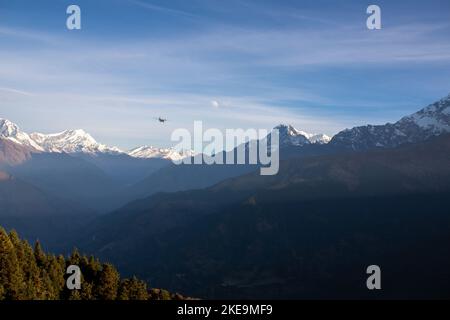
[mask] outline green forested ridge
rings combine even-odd
[[[40,243],[36,242],[34,248],[25,240],[20,239],[16,232],[12,230],[9,234],[0,226],[0,300],[158,300],[185,299],[180,294],[171,294],[167,291],[160,289],[148,289],[145,282],[134,277],[130,279],[122,279],[114,266],[108,263],[102,263],[93,256],[89,257],[82,255],[75,249],[69,257],[59,256],[46,253],[42,250]],[[69,265],[78,265],[82,273],[82,281],[81,290],[69,290],[66,286],[66,270]]]

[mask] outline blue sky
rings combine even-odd
[[[450,4],[448,0],[436,1],[350,1],[189,0],[147,0],[45,1],[0,0],[0,117],[11,119],[26,131],[57,132],[69,128],[83,128],[101,142],[127,149],[144,144],[163,146],[171,145],[170,134],[176,128],[192,128],[194,120],[204,120],[205,127],[228,128],[270,128],[280,123],[289,123],[305,131],[332,135],[345,128],[368,123],[377,124],[395,121],[450,93]],[[66,30],[66,7],[71,4],[80,5],[82,12],[82,31]],[[383,30],[370,31],[366,27],[366,9],[371,3],[381,6]],[[161,125],[152,118],[160,116],[170,119],[166,125]]]

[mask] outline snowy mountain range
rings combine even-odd
[[[383,125],[367,125],[344,130],[339,133],[332,138],[323,134],[311,134],[297,129],[290,125],[281,124],[274,129],[279,129],[281,146],[291,146],[300,147],[312,144],[328,144],[354,150],[364,150],[372,148],[391,148],[406,143],[413,143],[426,140],[431,137],[450,132],[450,94],[448,96],[434,103],[411,115],[407,116],[396,122]],[[147,159],[155,158],[159,159],[178,160],[196,155],[193,150],[178,152],[171,148],[158,148],[150,146],[143,146],[127,151],[123,151],[116,147],[110,147],[97,142],[91,135],[83,130],[67,130],[60,133],[52,134],[33,133],[29,134],[24,132],[15,124],[8,120],[0,118],[0,139],[6,139],[24,147],[28,150],[34,152],[65,153],[80,153],[93,155],[100,154],[107,154],[111,155],[124,154],[134,158]]]
[[[195,152],[191,150],[187,150],[179,152],[171,148],[159,148],[151,146],[141,146],[128,151],[123,151],[116,147],[112,147],[99,143],[88,133],[81,129],[75,130],[67,130],[59,133],[51,134],[34,133],[28,134],[20,130],[19,126],[8,120],[4,119],[0,119],[0,138],[6,139],[25,147],[34,152],[65,153],[71,154],[80,153],[93,155],[100,154],[107,154],[111,155],[126,154],[132,157],[148,159],[153,158],[172,160],[180,160],[186,157],[190,157],[195,156]],[[331,138],[323,134],[311,134],[298,130],[290,125],[280,125],[275,128],[280,130],[280,144],[286,146],[301,146],[312,143],[325,144],[329,142]]]
[[[30,138],[37,143],[45,152],[58,153],[88,153],[92,154],[99,153],[104,153],[113,154],[124,153],[116,147],[109,147],[99,143],[89,134],[80,129],[78,130],[67,130],[60,133],[52,134],[31,133]]]
[[[426,140],[431,137],[450,132],[450,94],[448,96],[430,105],[411,115],[407,116],[392,124],[388,123],[384,125],[367,125],[344,130],[333,137],[330,144],[356,150],[364,150],[372,148],[392,148],[405,143],[414,143]]]
[[[0,119],[0,138],[8,140],[24,147],[30,151],[37,152],[60,153],[66,153],[70,154],[81,153],[93,155],[100,154],[118,155],[122,154],[126,154],[132,157],[139,158],[155,158],[171,160],[179,160],[189,156],[193,155],[193,151],[178,152],[170,148],[164,149],[147,146],[136,148],[129,151],[123,151],[116,147],[112,147],[99,143],[88,133],[81,129],[75,130],[67,130],[59,133],[51,134],[34,133],[28,134],[20,129],[17,125],[10,121],[5,119]]]
[[[158,148],[151,146],[142,146],[128,151],[128,155],[137,158],[161,158],[173,160],[178,161],[183,159],[183,158],[195,156],[195,152],[191,150],[181,151],[183,152],[178,152],[171,148]]]

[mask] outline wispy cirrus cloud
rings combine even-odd
[[[31,96],[32,94],[30,93],[25,91],[12,88],[10,88],[0,87],[0,92],[14,94],[27,96]]]
[[[174,9],[164,6],[156,5],[146,1],[142,0],[126,0],[130,3],[138,6],[142,8],[150,10],[159,12],[164,14],[168,14],[178,16],[193,18],[197,17],[196,15],[188,12],[176,9]]]
[[[3,26],[0,25],[0,38],[3,37],[7,39],[16,39],[27,41],[32,41],[49,44],[53,43],[57,43],[57,39],[55,36],[45,32],[41,32],[34,30],[23,28]]]

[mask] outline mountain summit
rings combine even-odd
[[[398,146],[405,143],[414,143],[424,141],[432,137],[450,132],[450,94],[448,96],[428,106],[413,114],[403,118],[394,124],[388,123],[384,125],[372,125],[362,126],[344,130],[333,137],[330,144],[344,147],[349,149],[358,150],[364,150],[372,148],[390,148]]]
[[[28,134],[20,130],[20,129],[17,125],[6,119],[0,118],[0,139],[4,139],[9,140],[17,144],[33,149],[33,151],[44,151]]]
[[[31,134],[31,138],[43,148],[46,152],[63,153],[87,153],[91,154],[98,153],[102,153],[115,154],[122,153],[122,151],[116,147],[111,147],[98,143],[92,136],[81,129],[76,130],[67,130],[60,133],[52,134],[47,134],[35,133]]]
[[[158,148],[151,146],[143,146],[141,147],[135,148],[127,152],[130,156],[137,158],[156,158],[167,159],[177,161],[182,160],[183,158],[195,156],[195,152],[191,150],[187,150],[182,152],[177,151],[172,148]]]
[[[285,146],[302,146],[310,144],[325,144],[329,142],[331,138],[324,134],[311,134],[297,129],[291,125],[281,124],[274,128],[279,130],[280,140],[280,145]]]

